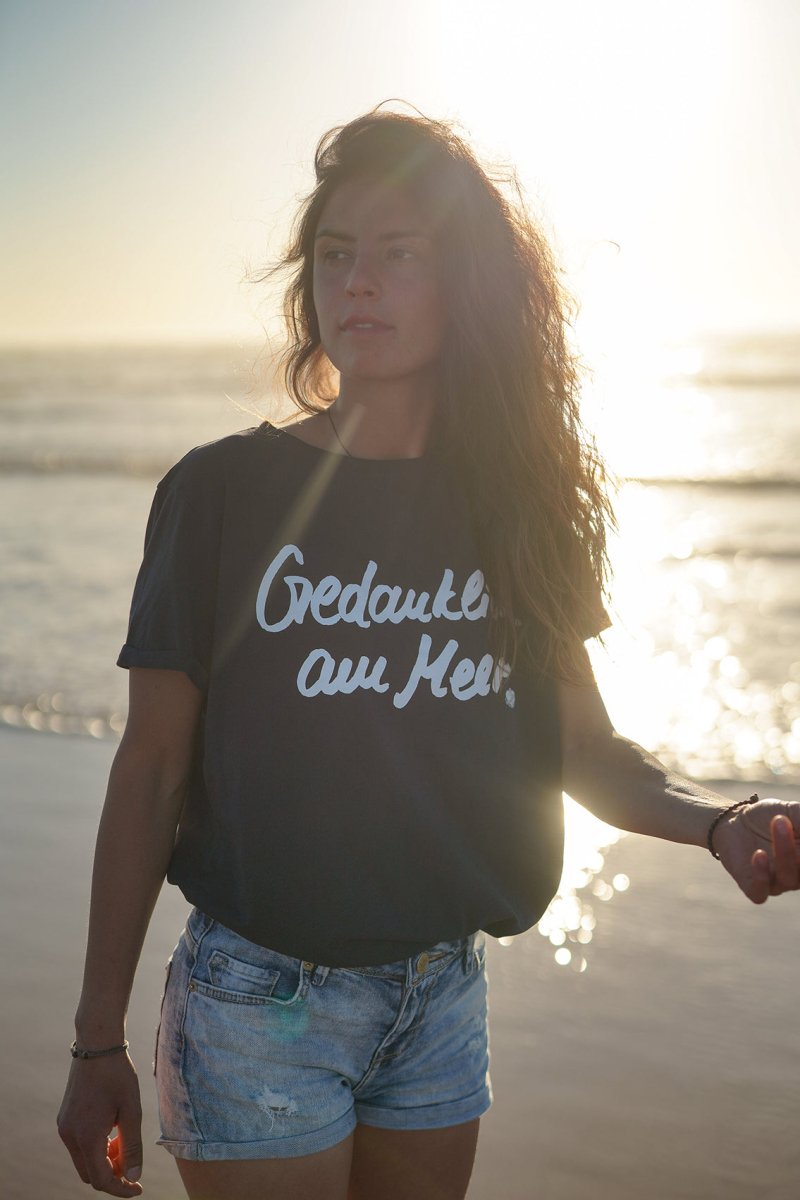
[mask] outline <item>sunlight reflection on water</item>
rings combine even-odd
[[[606,851],[627,835],[600,820],[565,794],[565,844],[563,870],[557,892],[537,926],[539,932],[552,945],[554,962],[560,966],[569,966],[574,972],[583,973],[588,965],[585,949],[592,940],[597,921],[595,910],[598,903],[606,903],[618,893],[628,889],[630,882],[626,874],[618,873],[609,880],[603,877]],[[516,937],[501,937],[498,942],[505,948],[514,944]]]
[[[558,891],[538,925],[538,932],[555,947],[554,960],[558,965],[567,966],[582,974],[588,963],[583,950],[591,941],[596,924],[595,906],[597,902],[606,903],[619,891],[627,890],[627,876],[618,875],[611,881],[603,878],[606,851],[623,837],[624,833],[603,822],[565,795],[565,843],[564,864]]]
[[[671,498],[668,489],[631,483],[623,487],[617,501],[620,529],[612,544],[614,611],[614,626],[604,637],[605,645],[590,646],[590,657],[606,704],[617,730],[648,748],[674,768],[698,779],[779,776],[788,782],[800,778],[800,665],[797,656],[797,616],[791,588],[797,565],[788,547],[784,559],[757,558],[758,530],[749,530],[752,545],[736,554],[704,553],[698,543],[715,536],[713,516],[706,510]]]
[[[620,530],[608,539],[613,568],[613,628],[588,647],[595,674],[615,728],[680,773],[698,780],[776,780],[776,784],[800,781],[800,611],[795,599],[800,543],[800,519],[795,490],[663,483],[631,480],[622,484],[614,502]],[[559,891],[538,926],[551,945],[555,964],[583,973],[600,906],[631,885],[626,875],[603,876],[605,852],[626,834],[605,825],[566,797],[567,849]],[[736,479],[753,467],[752,445],[741,445],[741,429],[707,392],[688,389],[658,396],[669,403],[669,412],[660,412],[650,460],[637,459],[638,473]],[[631,409],[619,421],[619,439],[631,438]],[[626,463],[618,447],[615,470]],[[606,428],[607,440],[613,440],[614,426]]]

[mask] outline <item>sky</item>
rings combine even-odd
[[[280,251],[297,201],[313,184],[313,152],[320,134],[392,97],[406,101],[430,116],[453,120],[485,159],[513,165],[556,251],[566,283],[578,299],[584,343],[681,340],[698,332],[800,329],[800,228],[795,209],[800,187],[800,3],[790,0],[674,0],[667,6],[624,0],[457,0],[419,0],[323,3],[314,0],[4,0],[0,9],[0,141],[5,166],[0,201],[0,344],[251,339],[276,330],[277,296],[249,278]]]

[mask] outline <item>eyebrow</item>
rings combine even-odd
[[[379,236],[378,241],[385,242],[398,239],[407,239],[411,238],[418,239],[431,240],[430,235],[419,231],[409,230],[400,230],[398,231],[390,231]],[[352,235],[328,229],[322,229],[317,232],[315,239],[316,240],[326,237],[351,243],[356,241],[356,238]]]

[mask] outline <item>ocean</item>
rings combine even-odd
[[[800,780],[800,335],[740,336],[675,345],[654,372],[604,378],[587,390],[586,413],[616,480],[617,531],[612,538],[612,629],[590,653],[614,725],[678,770],[700,780],[774,780],[778,795],[781,784]],[[274,415],[274,400],[259,373],[258,346],[226,345],[0,350],[0,535],[3,636],[0,642],[0,723],[96,739],[118,739],[125,724],[128,673],[114,664],[126,635],[129,606],[155,483],[186,450]],[[602,879],[603,852],[619,835],[572,805],[560,921],[553,915],[540,928],[568,962],[563,940],[589,942],[594,919],[587,889],[602,900],[628,886],[627,876]],[[582,970],[583,956],[572,954],[572,965]]]

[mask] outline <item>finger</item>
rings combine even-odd
[[[751,861],[752,875],[751,886],[747,893],[749,898],[756,904],[763,904],[768,898],[770,894],[771,884],[769,856],[766,851],[759,849],[753,853]]]
[[[87,1184],[90,1183],[89,1175],[85,1162],[83,1153],[77,1142],[62,1135],[62,1139],[71,1157],[76,1170],[83,1182]]]
[[[795,838],[800,839],[800,803],[785,801],[775,801],[775,803],[779,803],[784,811],[783,813],[791,823]]]
[[[786,815],[777,815],[772,818],[770,829],[772,839],[774,880],[779,892],[798,888],[800,884],[793,826],[791,821]]]
[[[775,798],[766,798],[752,804],[738,814],[738,818],[754,835],[768,844],[770,840],[770,825],[772,818],[776,815],[785,816],[792,824],[795,836],[800,841],[800,803],[792,801],[786,801]]]
[[[117,1197],[129,1197],[141,1195],[142,1189],[141,1184],[125,1182],[115,1176],[112,1164],[106,1153],[107,1140],[100,1144],[93,1143],[91,1147],[84,1147],[84,1154],[89,1174],[89,1181],[94,1189]]]

